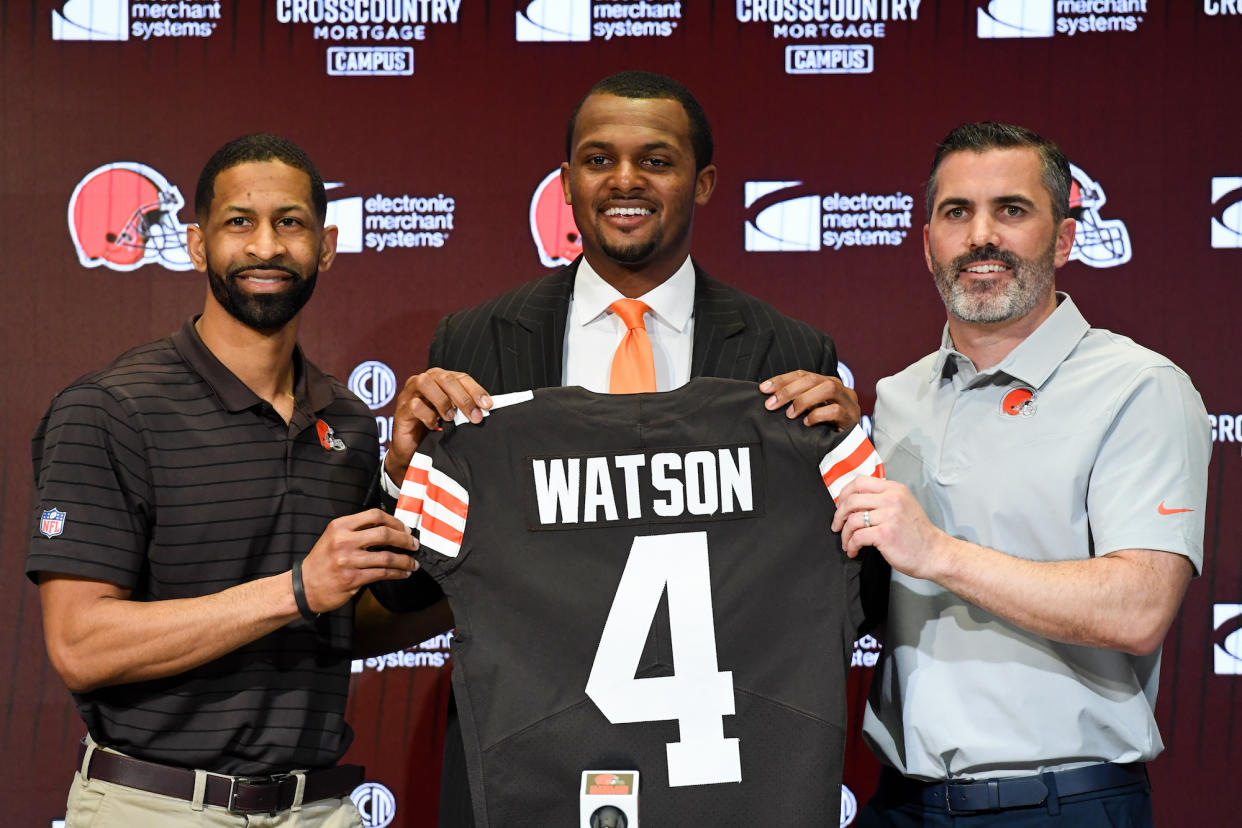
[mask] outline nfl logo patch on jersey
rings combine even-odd
[[[63,534],[67,513],[54,508],[46,510],[42,513],[40,523],[40,532],[48,538],[52,538]]]

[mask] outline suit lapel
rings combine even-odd
[[[499,346],[501,393],[560,385],[562,380],[562,363],[567,311],[576,272],[576,262],[538,281],[531,291],[522,295],[519,301],[494,318],[496,340]]]
[[[690,377],[704,376],[753,380],[751,366],[759,362],[770,346],[773,331],[762,331],[747,325],[742,311],[744,307],[733,291],[710,277],[696,265],[694,340]]]

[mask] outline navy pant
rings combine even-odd
[[[1053,795],[1042,805],[1004,810],[967,813],[948,813],[945,809],[926,806],[921,803],[886,801],[882,789],[861,812],[851,828],[918,828],[922,826],[942,826],[946,828],[982,828],[986,826],[1004,826],[1008,828],[1034,828],[1051,825],[1063,828],[1154,828],[1149,787],[1142,783],[1064,797]]]

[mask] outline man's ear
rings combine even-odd
[[[187,250],[195,269],[201,272],[206,272],[207,266],[204,232],[198,224],[189,224],[187,228]]]

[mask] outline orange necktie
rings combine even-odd
[[[637,299],[620,299],[609,305],[610,309],[621,318],[628,328],[616,351],[612,363],[610,378],[610,393],[639,393],[656,391],[653,351],[643,320],[644,314],[650,310],[649,306]]]

